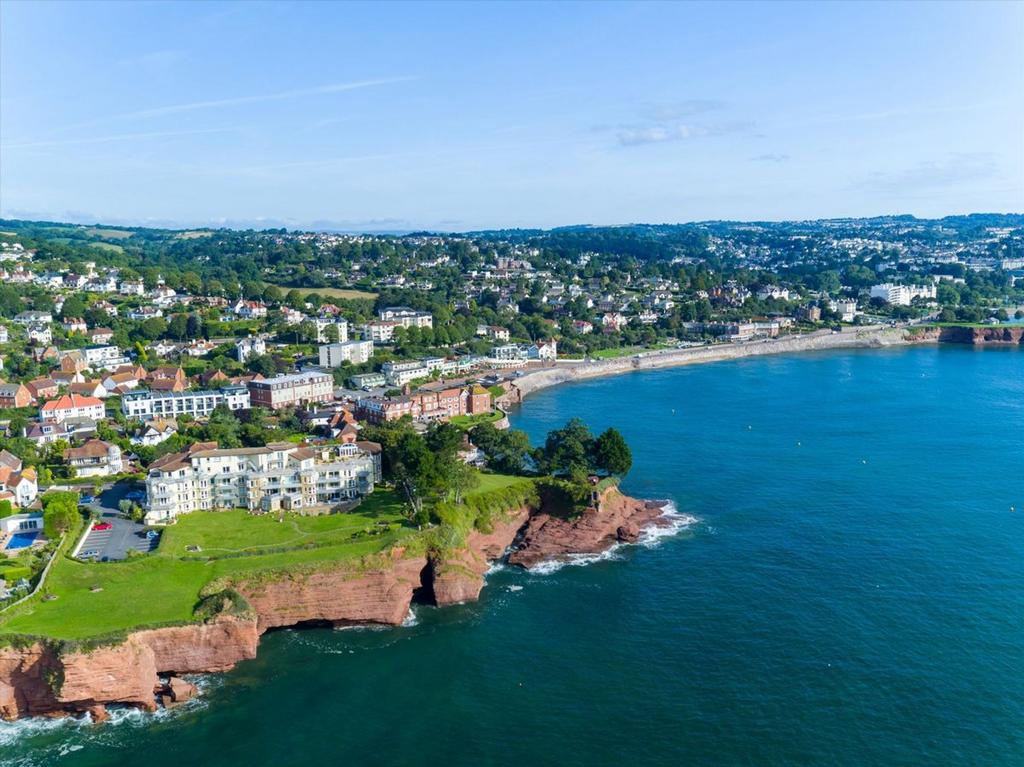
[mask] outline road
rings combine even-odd
[[[88,558],[100,560],[124,560],[132,549],[146,554],[156,548],[159,538],[151,540],[145,537],[146,526],[120,516],[118,505],[132,489],[127,483],[121,483],[105,488],[93,503],[81,505],[100,513],[100,522],[110,524],[111,528],[107,530],[91,530],[79,550],[79,558]],[[87,557],[87,552],[96,552]]]

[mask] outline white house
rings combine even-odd
[[[239,362],[244,363],[251,357],[266,354],[266,346],[265,341],[262,337],[257,336],[239,339],[235,345],[236,358]]]
[[[319,362],[321,366],[331,368],[338,367],[345,361],[358,365],[369,361],[373,354],[373,342],[369,340],[356,340],[319,346]]]

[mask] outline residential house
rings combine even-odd
[[[68,387],[69,393],[100,399],[104,399],[109,396],[109,392],[100,380],[86,380],[86,381],[71,383]]]
[[[24,437],[40,447],[61,440],[85,439],[95,436],[97,427],[95,419],[80,417],[68,418],[61,422],[48,421],[30,423],[25,428]]]
[[[68,394],[47,402],[40,408],[39,421],[51,421],[60,422],[70,418],[82,417],[97,420],[103,419],[105,415],[104,405],[98,398],[73,394]]]
[[[239,339],[235,344],[236,359],[241,363],[245,363],[250,357],[262,355],[266,354],[266,344],[264,338],[258,336]]]
[[[244,386],[226,386],[220,389],[196,391],[168,391],[138,390],[126,392],[121,399],[121,409],[124,416],[146,420],[154,418],[171,418],[181,415],[189,415],[195,417],[208,417],[218,405],[223,405],[232,410],[250,409],[250,390]]]
[[[34,467],[23,468],[23,463],[21,459],[5,449],[0,451],[0,500],[10,500],[14,506],[25,508],[32,504],[38,496],[38,477]]]
[[[177,427],[175,421],[170,419],[155,419],[145,423],[140,432],[129,439],[131,443],[137,445],[153,446],[162,443],[172,436],[177,432]]]
[[[0,383],[0,408],[17,408],[29,406],[32,402],[32,395],[27,386],[19,383]]]
[[[110,328],[95,328],[86,332],[87,337],[91,344],[100,345],[108,344],[113,339],[114,333]]]
[[[121,451],[116,444],[108,443],[98,439],[90,439],[80,447],[66,449],[63,454],[64,460],[75,472],[75,476],[80,477],[104,476],[121,473],[124,469]]]
[[[51,378],[39,378],[28,382],[24,385],[28,388],[33,399],[38,400],[43,400],[56,397],[59,393],[59,386],[58,382]]]
[[[378,317],[382,321],[396,322],[403,327],[407,328],[412,327],[422,328],[429,327],[433,327],[433,320],[432,315],[428,312],[415,310],[408,307],[400,306],[382,308],[378,313]]]

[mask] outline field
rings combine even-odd
[[[186,232],[181,232],[175,235],[177,239],[182,239],[186,240],[191,239],[197,239],[212,236],[214,232],[210,231],[184,231]]]
[[[92,227],[84,230],[86,234],[99,237],[106,239],[127,239],[133,236],[133,232],[114,229]]]
[[[391,490],[379,489],[353,512],[315,517],[285,516],[281,523],[275,515],[251,516],[242,511],[192,513],[167,529],[155,554],[115,563],[83,563],[63,557],[54,564],[44,589],[58,598],[45,603],[36,598],[16,607],[0,626],[0,632],[50,636],[59,639],[82,639],[141,626],[190,622],[202,588],[213,579],[325,562],[357,561],[361,557],[387,549],[402,538],[417,534],[402,518],[400,500]],[[201,552],[188,552],[189,545],[200,545]]]
[[[475,426],[485,423],[494,423],[500,420],[505,414],[501,411],[496,409],[493,413],[488,414],[452,416],[449,421],[454,425],[462,429],[467,430]]]
[[[324,288],[305,288],[301,287],[293,288],[285,286],[278,286],[282,291],[286,293],[294,289],[298,291],[300,295],[304,296],[311,293],[316,293],[324,297],[347,299],[362,299],[375,300],[378,294],[371,292],[353,289],[335,288],[326,287]]]

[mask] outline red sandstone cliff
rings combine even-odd
[[[951,343],[968,344],[976,346],[1024,346],[1024,326],[959,326],[923,328],[916,332],[912,339],[921,342],[936,341],[944,343]]]
[[[356,570],[341,567],[264,580],[255,579],[234,585],[252,607],[252,615],[223,615],[208,623],[137,631],[120,643],[83,652],[63,652],[38,642],[26,648],[0,647],[0,718],[91,712],[97,720],[106,717],[105,704],[121,704],[154,709],[160,675],[226,671],[242,660],[255,658],[259,635],[271,628],[311,622],[338,624],[371,623],[398,625],[406,618],[415,593],[423,588],[438,606],[477,600],[490,562],[501,557],[521,535],[521,544],[509,560],[525,567],[569,554],[598,552],[618,541],[635,541],[641,528],[656,521],[663,506],[628,498],[613,488],[603,494],[597,509],[589,509],[572,520],[522,508],[497,521],[490,532],[470,531],[465,548],[443,560],[429,561],[424,556],[410,557],[398,547],[373,565]]]

